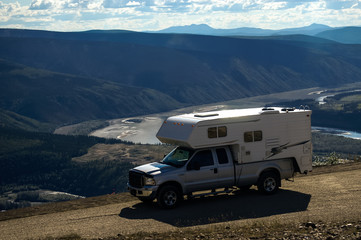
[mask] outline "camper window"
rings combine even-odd
[[[225,126],[220,126],[222,127],[218,127],[218,137],[226,137],[227,135],[227,127]]]
[[[244,142],[253,142],[253,132],[245,132],[244,135]]]
[[[208,138],[217,138],[217,128],[215,127],[210,127],[212,128],[208,128]]]
[[[251,131],[249,132],[245,132],[244,135],[244,142],[251,142],[262,141],[263,137],[262,136],[262,131]]]
[[[208,138],[209,138],[226,137],[227,135],[227,127],[225,126],[222,126],[218,127],[214,127],[208,128]]]
[[[254,131],[254,141],[262,141],[262,131]]]

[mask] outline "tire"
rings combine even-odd
[[[181,197],[178,189],[174,186],[170,185],[166,185],[161,188],[157,197],[157,201],[160,206],[161,207],[167,209],[171,209],[176,207],[179,203],[181,199]]]
[[[261,173],[257,186],[259,191],[263,193],[268,195],[273,194],[277,192],[279,188],[279,184],[280,180],[278,175],[276,173],[272,172],[266,172],[262,174]]]

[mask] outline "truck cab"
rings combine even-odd
[[[234,185],[234,165],[230,149],[228,146],[218,147],[199,149],[195,150],[190,148],[180,147],[175,148],[158,163],[152,163],[140,166],[130,170],[128,187],[131,189],[131,193],[144,201],[152,201],[156,196],[156,192],[165,184],[175,186],[179,194],[187,195],[199,191],[211,189],[230,187]]]

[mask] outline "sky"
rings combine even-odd
[[[321,0],[226,0],[0,0],[0,28],[36,29],[58,31],[82,31],[94,29],[118,29],[138,31],[151,31],[164,29],[173,26],[182,26],[194,24],[207,24],[212,27],[226,29],[245,27],[251,27],[267,29],[281,29],[307,26],[313,23],[324,24],[332,27],[353,26],[361,26],[361,0],[331,0],[327,1]]]

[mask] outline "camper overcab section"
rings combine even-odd
[[[174,145],[178,147],[166,156],[161,162],[144,165],[130,170],[128,186],[132,194],[143,200],[152,200],[156,198],[160,205],[164,207],[174,207],[184,195],[192,196],[195,191],[212,190],[223,187],[227,190],[231,187],[249,187],[255,184],[263,193],[274,193],[281,185],[281,179],[291,178],[295,172],[306,173],[312,170],[311,117],[311,110],[288,108],[253,108],[249,109],[228,110],[186,114],[170,117],[164,121],[157,134],[157,138],[163,143]]]

